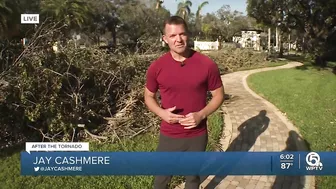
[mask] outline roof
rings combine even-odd
[[[243,28],[245,29],[241,29],[241,31],[252,31],[263,32],[263,30],[251,28]]]

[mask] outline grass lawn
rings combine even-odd
[[[71,188],[91,189],[94,188],[133,189],[148,189],[152,188],[153,176],[75,176],[71,177],[61,176],[57,177],[53,176],[20,176],[20,155],[19,151],[24,148],[20,148],[15,151],[11,151],[1,152],[0,161],[0,184],[2,189],[12,189],[23,188],[45,189],[60,188],[64,189]],[[154,151],[157,145],[158,139],[157,135],[151,134],[143,134],[131,140],[124,140],[123,142],[115,144],[100,144],[94,143],[90,144],[90,151]],[[214,151],[219,141],[224,123],[222,114],[218,111],[209,117],[209,140],[208,151]],[[173,185],[179,184],[181,182],[181,178],[177,177],[173,177]]]
[[[319,70],[307,64],[299,69],[289,69],[264,72],[255,74],[248,77],[248,83],[250,87],[260,95],[267,99],[278,107],[281,111],[286,113],[288,117],[299,129],[303,136],[309,143],[312,151],[336,151],[336,139],[335,135],[336,131],[336,97],[335,93],[336,89],[336,76],[329,70]],[[322,176],[317,178],[317,184],[318,188],[336,188],[336,177]]]

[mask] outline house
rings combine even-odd
[[[238,35],[233,36],[233,42],[237,43],[243,48],[252,48],[257,51],[258,51],[262,50],[262,30],[254,29],[244,29],[239,32],[242,32]]]

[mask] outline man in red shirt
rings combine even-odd
[[[188,39],[189,31],[186,23],[181,17],[173,16],[165,21],[163,40],[168,44],[170,51],[166,53],[152,63],[149,67],[146,76],[146,83],[144,95],[145,102],[149,110],[154,113],[162,119],[160,130],[159,144],[156,151],[205,151],[208,142],[207,123],[207,117],[218,109],[224,101],[224,89],[217,64],[205,55],[188,48]],[[171,176],[156,176],[154,182],[154,189],[166,189],[168,184],[171,180]],[[186,176],[186,189],[198,189],[201,181],[199,176]],[[161,107],[156,100],[156,94],[159,90],[161,97]],[[207,93],[209,90],[213,97],[207,105]]]

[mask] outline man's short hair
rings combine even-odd
[[[188,27],[186,22],[182,17],[178,16],[174,15],[176,16],[172,16],[165,20],[163,26],[163,31],[165,34],[165,27],[167,24],[172,25],[183,25],[186,30],[187,31],[188,31]]]

